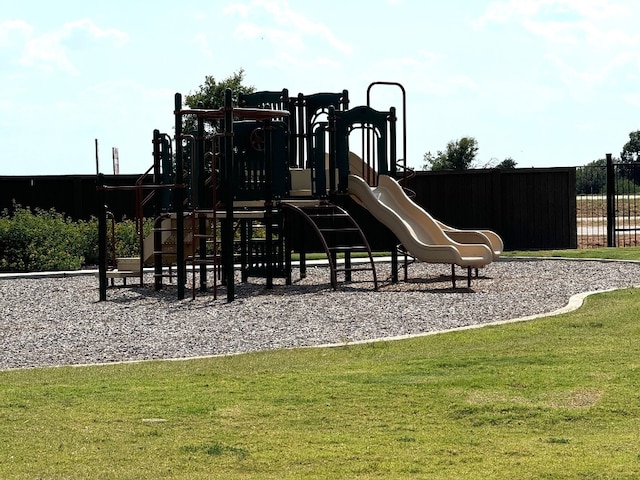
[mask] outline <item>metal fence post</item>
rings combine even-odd
[[[612,158],[612,154],[608,153],[606,156],[606,162],[607,182],[606,186],[607,196],[607,247],[616,247],[615,228],[615,171]]]
[[[96,181],[98,201],[98,242],[99,258],[98,262],[99,272],[99,301],[106,301],[107,281],[107,229],[105,199],[106,195],[104,187],[104,175],[98,172]]]

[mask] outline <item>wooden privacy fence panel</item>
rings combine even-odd
[[[96,175],[67,175],[55,176],[0,176],[0,209],[11,209],[13,201],[24,207],[39,208],[47,210],[53,208],[58,212],[75,219],[88,219],[92,216],[97,216]],[[113,212],[117,219],[125,218],[135,218],[135,193],[131,191],[121,191],[107,194],[108,209]],[[106,182],[110,185],[133,185],[141,175],[105,175]]]
[[[518,169],[418,172],[409,185],[416,193],[416,201],[437,219],[457,228],[480,228],[493,230],[502,237],[507,250],[577,248],[575,182],[575,168],[566,168],[534,169]]]
[[[536,249],[577,248],[576,209],[576,181],[575,168],[552,168],[548,169],[522,169],[419,172],[410,180],[409,187],[416,192],[416,201],[437,219],[458,228],[481,228],[495,230],[503,239],[507,250]],[[13,200],[24,206],[56,209],[75,219],[87,219],[97,212],[95,175],[71,175],[67,176],[0,176],[0,209],[10,208]],[[135,218],[135,196],[133,191],[112,191],[107,196],[108,206],[118,219],[124,217]],[[105,176],[108,185],[133,185],[140,175]]]

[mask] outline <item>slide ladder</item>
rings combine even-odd
[[[377,276],[372,254],[369,244],[364,234],[351,215],[340,206],[329,203],[324,203],[302,206],[298,206],[290,203],[282,202],[283,211],[301,216],[315,233],[320,241],[328,259],[330,270],[332,288],[337,290],[337,274],[344,271],[345,281],[351,281],[353,271],[372,271],[374,289],[378,290]],[[366,252],[369,260],[369,265],[364,264],[352,265],[351,256],[353,252]],[[300,259],[301,276],[304,276],[306,271],[304,258],[305,252],[301,252]],[[344,263],[340,268],[336,260],[339,253],[344,254]]]

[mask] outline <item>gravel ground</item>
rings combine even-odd
[[[216,301],[211,293],[199,294],[194,301],[188,288],[185,300],[177,300],[175,283],[156,293],[151,287],[152,277],[146,277],[147,287],[109,287],[106,302],[98,302],[98,280],[92,275],[62,277],[0,279],[0,370],[29,367],[204,356],[293,347],[340,343],[431,332],[471,325],[500,321],[553,311],[566,305],[572,295],[583,292],[640,285],[640,264],[631,262],[503,259],[482,270],[470,289],[466,289],[466,279],[460,276],[456,291],[451,288],[448,265],[413,264],[409,270],[409,282],[389,283],[390,267],[388,263],[378,264],[378,276],[382,281],[378,291],[373,290],[370,272],[360,272],[351,283],[341,283],[337,292],[330,288],[327,267],[311,267],[305,279],[294,279],[294,285],[286,286],[279,279],[272,290],[265,290],[263,280],[253,279],[236,287],[237,299],[229,304],[222,288]]]

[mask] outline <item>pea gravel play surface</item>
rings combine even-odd
[[[337,292],[330,288],[328,270],[324,267],[309,268],[306,279],[295,279],[291,287],[280,281],[269,291],[260,279],[236,286],[237,300],[228,303],[223,288],[215,301],[211,293],[199,294],[194,301],[187,290],[187,299],[177,300],[175,283],[156,293],[151,287],[152,277],[145,278],[147,287],[117,287],[108,289],[106,302],[98,302],[98,281],[93,275],[4,279],[0,280],[0,369],[155,359],[182,358],[314,345],[335,344],[439,331],[550,312],[565,306],[573,294],[640,285],[640,264],[631,262],[503,259],[480,271],[480,278],[474,278],[471,289],[466,289],[466,279],[460,275],[456,291],[451,288],[448,266],[419,263],[409,267],[409,282],[389,283],[390,264],[378,264],[378,275],[382,282],[379,290],[374,292],[370,272],[359,272],[351,283],[340,283]]]

